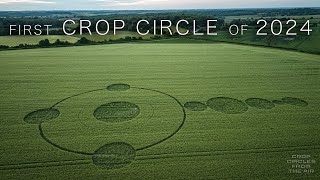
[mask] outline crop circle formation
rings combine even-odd
[[[186,113],[183,105],[173,96],[163,92],[151,89],[134,87],[126,84],[113,84],[106,87],[108,88],[93,90],[70,96],[61,100],[49,108],[34,111],[28,114],[24,117],[24,121],[31,124],[38,124],[38,128],[41,136],[47,143],[61,150],[78,154],[91,156],[93,164],[100,167],[108,169],[115,169],[127,166],[135,160],[136,152],[155,146],[171,138],[180,131],[184,124],[186,119]],[[82,151],[69,148],[63,146],[49,138],[48,134],[44,130],[42,124],[59,117],[60,116],[60,112],[56,106],[61,103],[68,101],[73,98],[81,97],[74,102],[79,102],[79,100],[92,100],[82,97],[86,94],[101,92],[104,95],[98,95],[98,99],[94,99],[94,101],[105,102],[97,106],[90,115],[86,116],[102,122],[110,123],[114,124],[115,123],[130,121],[139,117],[142,111],[141,107],[146,108],[148,103],[144,105],[139,98],[138,103],[134,103],[134,97],[142,97],[136,95],[128,101],[118,101],[108,100],[108,96],[105,96],[105,93],[110,93],[111,99],[118,99],[122,97],[119,93],[123,93],[125,91],[124,97],[130,96],[131,88],[141,92],[143,95],[144,91],[154,94],[159,94],[175,103],[174,107],[179,107],[182,111],[174,114],[178,114],[182,112],[182,117],[172,116],[172,118],[169,114],[168,118],[179,119],[180,124],[175,131],[171,133],[164,138],[160,140],[153,141],[152,144],[147,144],[136,148],[130,144],[125,142],[105,142],[106,144],[92,152],[85,151],[88,149],[82,149]],[[146,119],[153,118],[154,110],[151,105],[150,117],[144,113],[143,117]],[[74,118],[72,115],[65,116],[64,114],[64,119]],[[92,105],[97,105],[97,102],[83,107],[90,107]],[[103,126],[103,124],[97,123],[98,127]],[[117,127],[129,124],[118,124]],[[159,116],[157,117],[164,115],[162,111]],[[57,120],[55,123],[61,124]],[[104,128],[108,128],[107,123]],[[98,100],[101,96],[103,99]],[[163,107],[171,107],[166,105]],[[88,110],[87,112],[91,111],[90,108]],[[112,96],[117,96],[113,98],[111,98]],[[73,108],[77,111],[79,109]],[[98,131],[103,133],[104,131]],[[71,146],[72,148],[77,146]],[[124,129],[129,129],[125,127]],[[169,119],[165,121],[169,121]],[[142,143],[143,139],[141,139]]]
[[[110,103],[109,103],[102,105],[95,110],[93,116],[98,120],[108,122],[119,122],[132,120],[140,114],[140,108],[136,104],[129,102],[112,102]]]
[[[35,111],[32,112],[28,114],[24,117],[24,121],[31,124],[38,124],[42,123],[58,118],[60,114],[60,111],[54,108],[46,108],[48,109],[43,109]]]
[[[289,97],[284,97],[286,98],[282,98],[282,101],[287,104],[301,107],[305,107],[308,106],[308,102],[305,101],[301,99],[297,98]]]
[[[195,101],[190,101],[192,102],[188,102],[184,104],[184,107],[189,110],[194,111],[205,111],[207,109],[207,105],[203,103]]]
[[[117,169],[127,166],[135,161],[136,153],[138,151],[144,150],[164,142],[172,137],[181,130],[185,123],[187,115],[185,109],[196,112],[205,111],[208,107],[218,112],[229,114],[241,114],[247,112],[250,106],[259,109],[271,109],[278,105],[287,104],[302,107],[308,106],[308,102],[298,98],[286,97],[279,100],[270,101],[265,99],[257,98],[249,98],[244,102],[237,99],[226,97],[217,97],[209,99],[206,104],[198,101],[191,101],[183,104],[175,97],[166,93],[156,90],[136,87],[132,87],[127,84],[114,84],[102,89],[93,90],[71,96],[61,100],[51,107],[34,111],[28,114],[24,118],[24,122],[31,124],[37,124],[41,137],[49,144],[61,150],[78,154],[91,156],[93,164],[99,167],[110,169]],[[75,150],[64,147],[52,141],[43,130],[43,123],[48,123],[53,120],[56,119],[53,123],[60,123],[57,119],[61,114],[56,106],[61,103],[69,100],[73,98],[100,91],[111,93],[116,96],[126,90],[125,95],[128,96],[132,89],[135,89],[139,91],[146,91],[163,95],[175,102],[182,111],[182,116],[180,124],[170,135],[142,147],[136,148],[130,144],[125,142],[103,142],[107,144],[97,148],[94,152],[88,152]],[[97,99],[104,98],[93,104],[95,109],[86,108],[86,114],[90,112],[87,118],[93,118],[95,122],[99,124],[99,127],[104,125],[98,121],[106,122],[105,126],[108,128],[115,123],[130,121],[136,118],[139,118],[143,108],[140,107],[149,107],[142,103],[134,103],[134,98],[128,101],[113,101],[107,98],[103,96],[97,96]],[[168,113],[166,113],[161,111],[159,118]],[[150,118],[153,118],[154,109],[153,108],[151,117]],[[128,123],[118,124],[117,127],[123,125]],[[171,122],[171,116],[169,116],[168,122]],[[101,133],[105,132],[105,130],[97,132]],[[164,107],[169,107],[166,103]],[[108,127],[107,123],[112,123]],[[176,116],[172,116],[172,118],[177,118]],[[140,95],[133,97],[141,97]],[[103,101],[105,103],[98,104]],[[126,126],[123,130],[127,130]]]
[[[223,97],[215,97],[217,98],[212,98],[207,101],[207,106],[216,111],[228,114],[240,114],[244,113],[248,110],[248,106],[243,102],[239,100],[233,98]]]
[[[271,109],[275,107],[274,103],[268,100],[259,98],[252,98],[248,99],[245,101],[249,106],[260,109]]]
[[[113,85],[109,85],[107,88],[107,90],[112,91],[125,91],[130,89],[131,88],[130,85],[126,84],[111,84]]]
[[[115,169],[124,167],[128,165],[134,161],[136,153],[134,147],[129,144],[122,142],[116,142],[114,143],[106,144],[95,151],[92,156],[93,163],[98,166],[110,169]]]

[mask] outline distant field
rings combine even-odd
[[[84,37],[92,41],[96,41],[97,42],[107,40],[116,40],[121,38],[125,38],[127,36],[133,37],[137,37],[137,38],[141,37],[144,39],[148,39],[154,35],[152,35],[140,36],[140,35],[134,32],[124,31],[120,31],[115,35],[114,36],[112,32],[106,35],[102,36],[101,36],[97,34],[91,34],[93,35],[86,34],[81,36],[79,35],[70,36],[60,35],[38,36],[0,36],[0,45],[14,46],[18,46],[20,44],[32,44],[30,45],[38,44],[40,40],[48,39],[52,43],[59,39],[62,41],[67,41],[71,43],[75,43],[76,42],[82,37]]]
[[[263,36],[257,36],[256,34],[256,30],[250,29],[244,33],[246,34],[242,36],[239,35],[237,36],[232,36],[226,31],[222,31],[218,32],[218,36],[193,36],[190,38],[199,40],[220,41],[234,43],[240,43],[252,45],[256,45],[276,47],[285,48],[301,51],[306,52],[316,53],[320,54],[320,29],[318,26],[317,28],[313,28],[313,31],[310,36],[290,36],[292,37],[282,36],[274,37],[274,41],[273,39],[269,45],[268,38],[269,37]]]
[[[0,36],[0,45],[14,46],[18,46],[20,44],[27,44],[34,45],[39,43],[39,41],[46,39],[50,39],[48,40],[52,43],[59,39],[62,41],[67,41],[71,43],[75,43],[76,42],[81,38],[68,36],[60,35],[50,35],[48,36]]]
[[[320,120],[320,56],[276,49],[218,43],[195,44],[188,40],[189,44],[164,43],[128,44],[6,51],[0,52],[0,142],[0,179],[129,179],[298,179],[320,179],[320,165],[312,166],[316,173],[304,174],[291,174],[287,171],[292,166],[286,162],[295,154],[308,154],[315,162],[320,162]],[[116,151],[121,155],[109,155]]]
[[[313,15],[295,16],[275,16],[269,17],[271,16],[254,15],[247,15],[245,16],[226,16],[225,18],[225,22],[229,23],[233,20],[238,19],[255,19],[268,18],[272,19],[271,18],[277,19],[276,18],[280,19],[281,18],[286,18],[298,20],[303,20],[301,19],[309,20],[313,23],[320,23],[320,15]]]
[[[180,40],[187,38],[201,40],[201,42],[208,41],[218,41],[234,43],[239,43],[253,45],[267,46],[285,48],[305,52],[316,53],[320,54],[320,27],[312,27],[312,31],[310,36],[305,36],[301,35],[295,36],[279,36],[275,37],[270,44],[267,36],[257,36],[256,33],[257,30],[250,29],[247,31],[245,31],[245,35],[241,36],[231,36],[227,30],[218,32],[218,36],[181,36],[179,42],[189,43],[189,40]],[[87,34],[80,36],[81,35],[67,36],[62,35],[40,36],[0,36],[0,45],[17,46],[20,44],[38,44],[39,41],[48,38],[51,43],[55,42],[58,38],[62,41],[67,41],[71,43],[76,43],[82,36],[92,41],[99,42],[106,40],[115,40],[127,37],[134,37],[138,38],[141,37],[146,40],[154,36],[152,34],[144,36],[139,35],[135,32],[125,31],[119,31],[115,36],[111,31],[108,35],[101,36],[97,34],[93,34],[91,35]],[[187,30],[182,28],[179,31],[183,32]],[[172,38],[171,42],[174,42],[176,38]],[[172,28],[173,33],[177,32]],[[156,42],[162,43],[161,40]],[[167,40],[163,41],[166,42]]]

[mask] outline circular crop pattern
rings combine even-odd
[[[92,160],[95,165],[109,169],[116,169],[124,167],[128,165],[134,161],[136,152],[144,150],[164,142],[171,138],[180,131],[185,123],[187,115],[182,103],[172,95],[157,90],[135,87],[130,87],[129,92],[121,93],[120,91],[128,88],[114,88],[121,85],[113,85],[106,88],[92,90],[72,95],[61,100],[54,104],[51,109],[40,110],[41,114],[39,116],[38,111],[29,114],[30,117],[34,116],[38,117],[38,129],[43,140],[54,147],[67,152],[82,155],[91,156]],[[164,133],[155,139],[141,139],[141,137],[131,136],[128,134],[136,134],[136,131],[140,131],[142,127],[149,127],[148,132],[159,132]],[[59,121],[53,121],[45,125],[41,123],[48,117],[57,109],[53,109],[53,107],[65,112]],[[79,122],[72,126],[72,133],[68,132],[70,128],[65,126],[65,123],[74,122]],[[122,89],[117,93],[112,93],[107,89]],[[129,123],[116,123],[134,119],[137,118],[137,121],[133,121]],[[159,129],[164,123],[170,123],[170,126]],[[86,145],[80,142],[87,142],[89,136],[92,143]],[[99,148],[97,148],[106,142],[116,142],[107,144]],[[109,125],[104,125],[99,121],[109,122]],[[66,141],[61,141],[61,137],[68,137]],[[156,98],[152,99],[156,94],[161,96]],[[62,133],[55,133],[58,128]],[[134,144],[122,143],[124,142],[134,142]],[[172,123],[177,123],[175,128]],[[114,137],[119,140],[113,141]],[[58,117],[59,113],[53,117]]]
[[[132,120],[140,114],[140,109],[136,104],[128,102],[113,102],[109,103],[102,105],[95,110],[93,116],[98,120],[108,122],[112,122],[110,123],[116,122],[120,122]]]
[[[284,97],[286,98],[282,98],[282,100],[284,103],[296,106],[304,107],[308,106],[308,102],[305,101],[301,99],[289,97]]]
[[[227,114],[241,114],[248,111],[249,106],[261,109],[272,109],[277,104],[288,104],[305,107],[309,104],[305,101],[300,99],[287,97],[282,99],[271,102],[267,100],[258,98],[251,98],[246,100],[246,102],[232,98],[226,97],[218,97],[209,99],[206,104],[198,101],[193,101],[187,102],[183,105],[178,99],[171,95],[161,91],[146,88],[132,87],[126,84],[114,84],[104,88],[87,91],[70,96],[59,101],[49,108],[33,111],[24,117],[24,121],[31,124],[38,124],[38,128],[41,138],[54,147],[67,152],[83,155],[91,156],[94,165],[109,169],[118,169],[129,165],[135,160],[136,152],[144,150],[164,142],[171,138],[181,130],[185,123],[187,116],[186,109],[193,111],[204,111],[209,107],[213,110]],[[148,127],[148,133],[169,131],[162,136],[155,140],[149,138],[143,139],[139,136],[135,136],[136,132],[140,132],[144,127]],[[96,148],[107,142],[113,142],[113,138],[122,139],[124,142],[116,142],[107,144],[97,149]],[[47,124],[42,124],[48,121],[60,117],[60,112],[58,108],[63,112],[63,117],[59,118],[59,121],[53,121]],[[139,120],[128,123],[117,123],[131,120],[135,118]],[[177,126],[172,126],[175,119],[179,120]],[[68,123],[72,123],[72,133],[70,133]],[[87,142],[89,137],[91,143],[87,145],[79,142]],[[98,121],[107,122],[111,124],[105,125]],[[154,94],[162,95],[154,99]],[[167,123],[169,127],[161,127]],[[109,91],[120,91],[117,93],[113,93]],[[122,94],[119,92],[129,90]],[[132,145],[125,142],[135,143]],[[56,133],[58,128],[60,133]],[[74,124],[75,120],[79,123]],[[135,92],[130,96],[131,92]],[[60,138],[67,137],[67,139]]]
[[[101,147],[97,150],[94,153],[92,157],[93,163],[98,166],[110,169],[115,169],[124,167],[128,165],[134,161],[136,153],[134,147],[133,147],[129,144],[121,142],[114,142],[116,143],[107,144]]]
[[[260,109],[271,109],[275,107],[275,105],[270,101],[265,99],[257,98],[251,98],[249,99],[248,99],[245,101],[249,106]]]
[[[243,102],[239,100],[231,98],[225,97],[216,97],[218,98],[213,98],[208,100],[207,103],[208,107],[216,111],[228,114],[239,114],[244,113],[248,110],[248,106]]]
[[[112,84],[113,85],[109,85],[107,88],[107,90],[112,91],[125,91],[130,89],[130,85],[126,84]]]
[[[281,100],[273,100],[272,103],[278,105],[284,105],[286,103]]]
[[[31,124],[38,124],[43,123],[45,122],[59,117],[60,113],[60,111],[56,109],[52,108],[46,108],[48,109],[43,109],[35,111],[32,112],[28,114],[24,117],[24,121]]]
[[[207,105],[203,103],[194,101],[190,102],[188,102],[184,104],[184,107],[192,111],[205,111],[207,109]]]

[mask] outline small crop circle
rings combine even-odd
[[[308,106],[308,102],[305,101],[301,99],[289,97],[284,97],[286,98],[282,98],[282,100],[284,103],[296,106],[304,107]]]
[[[248,99],[245,101],[249,106],[260,109],[271,109],[275,107],[275,105],[270,101],[265,99],[257,98],[251,98],[249,99]]]
[[[140,108],[136,104],[128,102],[113,102],[109,103],[102,105],[95,110],[93,114],[96,119],[102,121],[114,123],[112,122],[120,122],[132,120],[140,114]]]
[[[189,110],[194,111],[205,111],[207,109],[207,105],[203,103],[194,101],[190,102],[188,102],[184,104],[184,107]]]
[[[109,85],[107,88],[107,90],[112,91],[125,91],[130,89],[130,85],[126,84],[112,84],[113,85]]]
[[[32,112],[28,114],[24,117],[24,121],[31,124],[38,124],[54,119],[58,118],[60,114],[60,111],[56,109],[52,108],[48,108],[46,109],[42,109],[35,111]]]
[[[216,111],[228,114],[239,114],[244,113],[248,110],[248,106],[243,102],[239,100],[231,98],[225,97],[216,97],[218,98],[213,98],[208,100],[207,103],[208,107]]]
[[[107,144],[101,147],[97,150],[94,153],[92,157],[93,163],[97,166],[98,166],[109,169],[116,169],[121,168],[127,166],[133,162],[135,158],[136,154],[134,147],[129,144],[121,142],[114,142],[116,143]]]

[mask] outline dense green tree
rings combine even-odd
[[[77,43],[78,44],[90,44],[91,42],[91,41],[84,37],[80,37],[82,38],[78,40]]]
[[[44,40],[39,41],[39,46],[42,47],[46,47],[50,46],[50,41],[48,39],[44,39]]]

